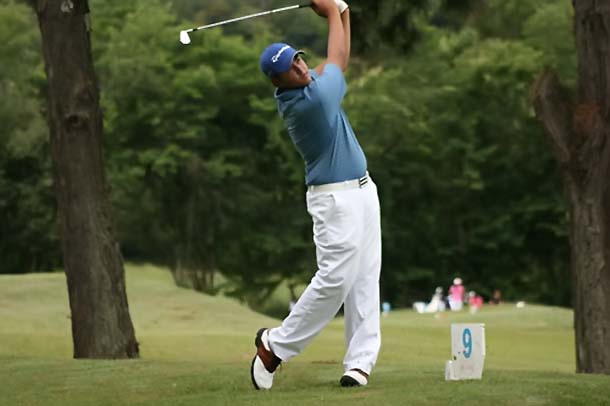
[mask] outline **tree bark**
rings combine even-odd
[[[535,83],[533,92],[536,114],[544,126],[553,147],[554,153],[563,170],[570,207],[570,222],[571,266],[573,290],[574,321],[576,348],[577,372],[610,374],[610,169],[610,0],[574,0],[575,18],[574,27],[579,63],[579,84],[575,103],[570,103],[553,72],[545,71]]]
[[[92,61],[88,22],[88,4],[86,0],[31,0],[39,20],[48,86],[48,114],[54,166],[54,180],[61,226],[63,255],[69,295],[75,358],[134,358],[140,355],[128,307],[122,258],[115,238],[108,189],[105,176],[102,149],[103,126],[99,102],[99,93]]]

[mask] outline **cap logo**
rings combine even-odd
[[[279,59],[284,51],[290,48],[290,46],[286,45],[280,49],[271,59],[273,63],[276,63]]]

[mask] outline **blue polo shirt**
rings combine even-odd
[[[293,89],[277,89],[275,95],[280,115],[283,119],[292,140],[305,162],[306,185],[318,185],[360,178],[365,175],[367,167],[366,159],[347,118],[341,107],[341,103],[348,88],[341,70],[336,64],[326,64],[321,76],[314,70],[310,70],[312,81],[306,87]]]

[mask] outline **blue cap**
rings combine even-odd
[[[295,55],[305,53],[302,51],[298,51],[289,45],[284,43],[275,43],[268,46],[262,53],[260,59],[260,68],[265,75],[269,77],[286,72],[291,68]]]

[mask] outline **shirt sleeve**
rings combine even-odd
[[[317,79],[317,83],[319,90],[319,94],[320,100],[326,111],[328,111],[334,114],[340,110],[342,101],[347,91],[347,85],[341,69],[335,64],[326,64],[322,73]]]

